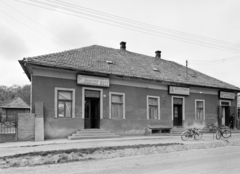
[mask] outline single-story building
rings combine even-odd
[[[19,97],[17,97],[4,103],[0,105],[1,112],[0,115],[0,122],[11,121],[16,121],[16,117],[18,113],[30,113],[30,106]]]
[[[145,127],[186,127],[196,125],[214,124],[219,125],[229,125],[229,119],[230,115],[237,112],[237,93],[240,92],[240,88],[224,82],[174,62],[161,59],[161,51],[156,51],[154,56],[149,56],[133,52],[126,50],[126,42],[120,42],[120,49],[111,48],[95,45],[90,46],[57,53],[27,58],[19,61],[28,78],[31,82],[31,112],[35,113],[35,102],[43,102],[44,112],[44,134],[46,139],[66,137],[81,129],[104,129],[120,135],[139,134],[145,134]]]

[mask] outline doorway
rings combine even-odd
[[[222,125],[224,126],[228,126],[229,125],[229,121],[230,115],[228,114],[230,114],[229,110],[229,106],[222,106]]]
[[[85,104],[84,109],[84,128],[87,129],[95,129],[100,128],[100,91],[90,90],[85,90],[85,95],[84,100]]]
[[[173,114],[173,126],[180,127],[182,127],[183,119],[183,98],[175,98],[174,96],[173,101],[173,112],[172,110]]]
[[[173,125],[178,127],[182,127],[182,105],[176,104],[174,104],[173,109],[174,116]]]
[[[219,121],[221,126],[229,126],[230,122],[230,115],[235,112],[235,107],[231,106],[231,102],[229,101],[225,101],[221,100],[220,103],[220,111],[218,112],[220,112],[219,116],[220,114],[220,119]]]

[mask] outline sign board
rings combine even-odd
[[[77,75],[77,84],[85,85],[96,86],[109,87],[109,78],[97,77],[93,76],[81,75]]]
[[[235,93],[227,92],[220,91],[219,96],[219,98],[224,99],[235,99]]]
[[[169,94],[185,95],[190,95],[190,88],[182,87],[173,86],[169,86]]]

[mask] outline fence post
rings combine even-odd
[[[35,141],[44,141],[44,121],[43,106],[43,102],[36,102],[35,105],[35,116],[36,114],[35,119]]]

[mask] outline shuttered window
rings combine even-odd
[[[110,93],[110,118],[115,119],[125,119],[125,98],[124,94],[116,93]]]

